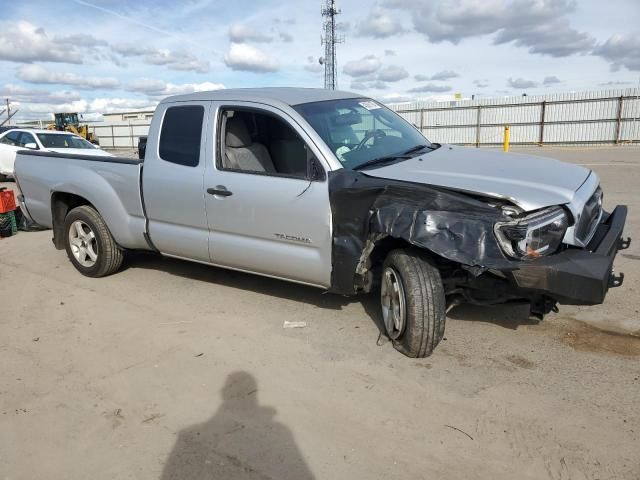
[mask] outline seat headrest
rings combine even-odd
[[[240,118],[236,117],[227,119],[226,126],[226,135],[225,139],[227,147],[239,148],[251,146],[252,142],[251,137],[244,121]]]

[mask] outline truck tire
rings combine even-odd
[[[443,286],[439,270],[427,259],[415,250],[398,249],[390,252],[383,265],[381,283],[381,306],[386,333],[396,349],[408,357],[420,358],[429,356],[443,337],[445,328],[446,306]]]
[[[70,260],[79,272],[88,277],[101,277],[109,275],[117,271],[122,264],[124,255],[122,250],[115,242],[100,214],[91,206],[84,205],[74,208],[66,215],[64,228],[65,236],[65,249]]]

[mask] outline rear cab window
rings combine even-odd
[[[204,107],[200,105],[170,106],[164,114],[159,141],[159,157],[163,160],[176,164],[191,167],[195,167],[199,165],[204,115]]]

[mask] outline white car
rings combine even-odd
[[[6,131],[0,135],[0,180],[7,176],[12,177],[14,172],[14,164],[17,151],[25,149],[39,150],[45,152],[53,152],[75,154],[111,156],[111,154],[99,148],[77,135],[67,132],[39,129],[23,129],[17,128]]]

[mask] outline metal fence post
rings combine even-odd
[[[539,145],[542,146],[544,142],[544,129],[545,123],[546,105],[546,101],[541,102],[541,115],[540,120],[539,141]]]
[[[481,106],[478,106],[477,112],[476,133],[476,148],[479,148],[480,139],[481,119]]]
[[[114,130],[114,126],[112,123],[111,128],[111,132],[112,148],[115,148],[115,139]]]
[[[621,126],[622,113],[623,105],[623,101],[624,97],[621,95],[618,99],[617,111],[616,126],[614,142],[616,144],[620,144]]]
[[[424,134],[424,108],[420,109],[420,131],[423,135]]]
[[[510,138],[510,129],[509,125],[505,125],[504,127],[504,131],[503,148],[504,152],[509,152]]]

